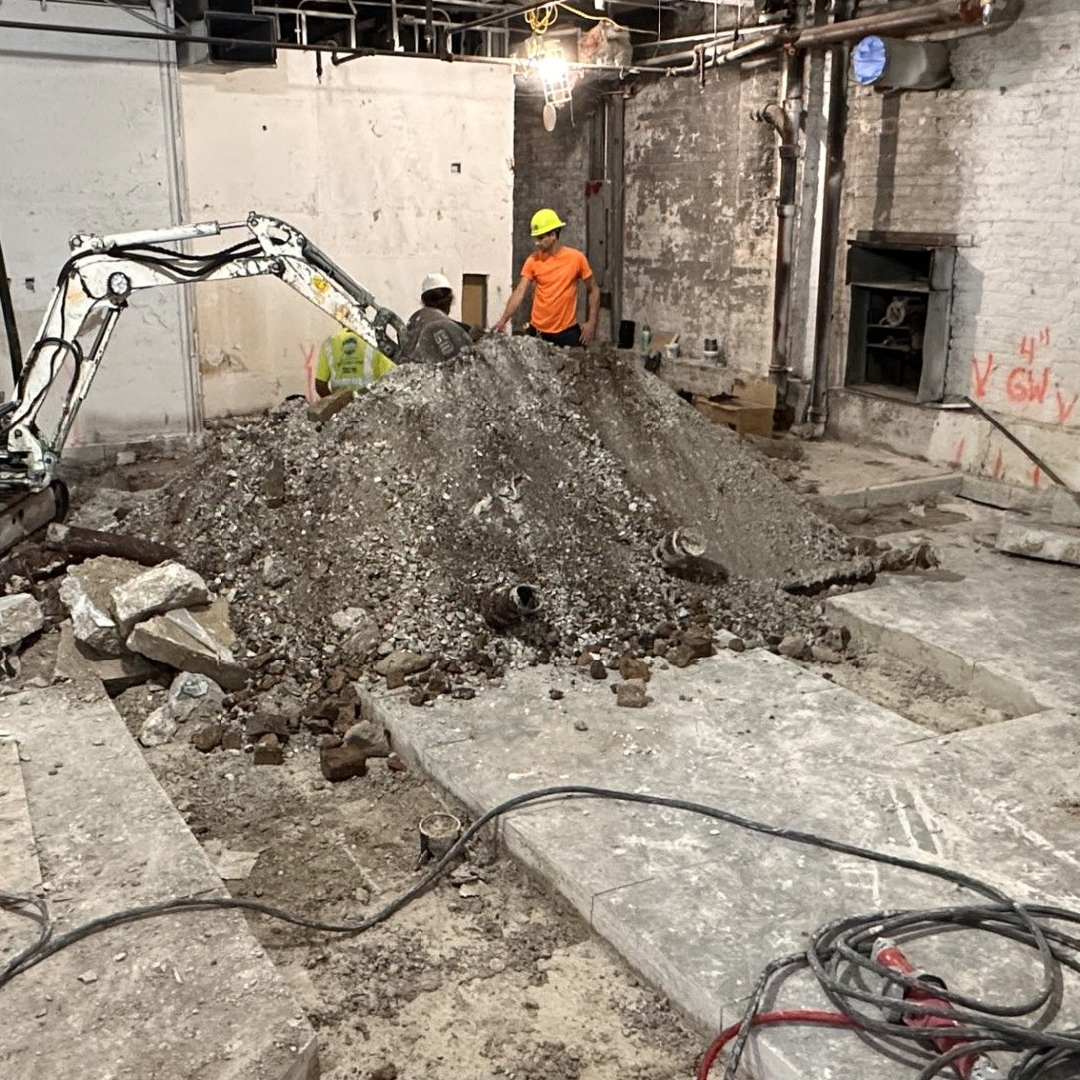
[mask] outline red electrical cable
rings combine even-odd
[[[823,1026],[839,1028],[855,1028],[859,1026],[854,1020],[843,1014],[830,1012],[807,1010],[791,1010],[758,1014],[752,1018],[751,1028],[784,1024],[799,1024]],[[722,1031],[710,1046],[703,1058],[697,1074],[697,1080],[709,1080],[709,1074],[713,1064],[723,1047],[737,1035],[742,1025],[741,1021]]]

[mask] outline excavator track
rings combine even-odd
[[[37,492],[16,496],[0,503],[0,558],[16,545],[54,521],[61,521],[66,515],[69,504],[68,488],[61,480],[54,480],[49,487]]]

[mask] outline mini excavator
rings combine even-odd
[[[56,474],[60,456],[81,404],[89,392],[118,319],[136,291],[155,287],[273,275],[391,358],[398,356],[405,324],[294,227],[286,222],[252,211],[245,220],[227,223],[209,222],[106,236],[79,234],[70,241],[71,254],[63,266],[40,329],[22,364],[15,360],[15,388],[11,401],[0,402],[0,555],[53,520],[63,518],[68,502],[66,486]],[[237,243],[207,255],[176,250],[177,244],[243,229],[248,235]],[[39,414],[54,384],[63,377],[70,378],[55,429],[46,434],[39,427]],[[96,326],[96,333],[83,347],[78,338]]]

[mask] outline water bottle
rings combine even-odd
[[[641,342],[642,354],[648,356],[651,342],[651,330],[649,324],[644,324],[641,333]]]

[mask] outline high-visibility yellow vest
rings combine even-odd
[[[321,348],[315,374],[316,380],[328,383],[332,390],[352,389],[370,385],[395,367],[392,361],[376,348],[353,331],[343,328],[325,340]]]

